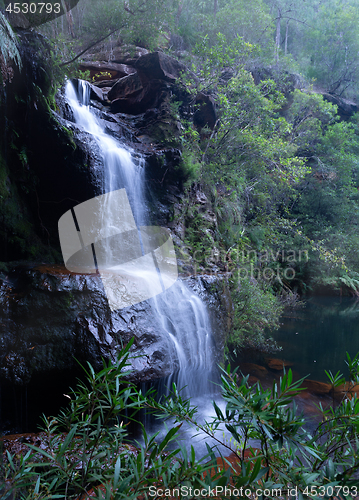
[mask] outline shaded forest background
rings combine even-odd
[[[85,333],[98,336],[102,347],[109,319],[98,295],[92,304],[85,279],[79,303],[70,282],[84,278],[75,274],[56,287],[56,274],[65,275],[57,231],[58,217],[67,209],[98,194],[90,181],[99,179],[103,163],[96,163],[95,142],[67,119],[64,80],[81,78],[91,83],[93,106],[109,120],[116,116],[126,131],[132,127],[139,151],[145,148],[135,124],[144,121],[152,153],[145,167],[161,181],[154,187],[148,177],[154,223],[170,227],[182,275],[209,274],[219,275],[205,291],[225,299],[228,307],[227,359],[245,347],[269,351],[274,347],[265,334],[278,327],[285,306],[298,307],[302,299],[311,294],[359,295],[359,117],[357,104],[359,91],[359,12],[357,0],[290,1],[281,0],[60,0],[66,14],[45,23],[12,12],[16,3],[0,0],[0,270],[5,318],[4,322],[2,376],[27,392],[36,361],[42,386],[46,379],[52,392],[69,369],[71,353],[96,352]],[[268,389],[222,369],[222,394],[227,406],[224,412],[214,403],[214,421],[196,423],[196,410],[175,388],[164,403],[138,391],[127,378],[126,364],[132,345],[138,342],[131,312],[128,338],[116,327],[114,347],[127,343],[114,364],[109,361],[98,374],[89,363],[85,380],[68,396],[70,404],[57,418],[44,418],[42,441],[37,438],[31,455],[23,438],[13,459],[8,453],[0,468],[0,496],[23,498],[79,498],[90,494],[102,498],[138,499],[140,493],[148,497],[149,486],[191,484],[200,487],[221,485],[274,487],[299,487],[299,498],[330,496],[335,485],[346,499],[357,494],[359,400],[356,396],[359,379],[358,357],[347,354],[348,382],[340,372],[327,372],[331,402],[319,410],[322,421],[311,436],[304,428],[305,418],[297,414],[293,398],[301,393],[303,379],[293,383],[291,369]],[[114,113],[100,86],[112,76],[105,64],[139,58],[149,50],[178,74],[159,78],[161,98],[143,113]],[[208,447],[208,457],[199,464],[193,451],[167,450],[184,421],[225,446],[235,467],[230,474]],[[128,445],[127,422],[133,412],[146,408],[180,423],[166,431],[165,438],[144,435],[144,445]],[[25,329],[14,321],[21,307],[27,321]],[[56,363],[63,371],[51,378],[45,368]],[[221,424],[232,437],[215,438]],[[102,62],[97,73],[88,69],[92,61]],[[26,393],[24,407],[36,401]],[[10,400],[3,385],[1,398]],[[150,319],[143,305],[144,323]],[[259,448],[247,450],[253,440]],[[93,166],[99,175],[90,178]],[[102,322],[93,321],[93,311]]]
[[[177,242],[179,256],[192,258],[192,268],[197,272],[231,271],[232,300],[235,305],[231,341],[235,346],[264,344],[264,329],[277,327],[283,305],[293,305],[305,294],[319,291],[340,294],[359,295],[358,219],[359,181],[359,117],[356,104],[359,91],[359,11],[357,1],[324,0],[320,1],[260,0],[256,2],[241,0],[127,0],[80,0],[72,10],[67,1],[67,14],[35,28],[45,37],[51,49],[51,83],[45,97],[50,107],[56,108],[54,95],[67,76],[94,80],[81,65],[87,60],[116,60],[117,51],[136,46],[162,51],[178,59],[189,68],[176,83],[186,97],[174,94],[169,105],[171,117],[176,123],[176,133],[169,127],[165,141],[181,151],[180,174],[184,178],[182,203],[173,207],[169,223],[181,225],[181,239]],[[199,94],[214,104],[215,118],[212,123],[199,124],[195,119]],[[11,84],[6,68],[12,57],[16,65],[16,53],[2,43],[4,86]],[[44,254],[40,246],[23,245],[17,257],[35,260]],[[4,166],[1,183],[3,205],[9,196],[6,181],[9,171]],[[16,145],[18,160],[26,167],[26,150]],[[5,14],[9,14],[8,2],[1,1],[0,6]],[[23,20],[23,29],[32,26],[29,18]],[[21,228],[19,242],[30,229]],[[46,258],[62,260],[55,252]]]

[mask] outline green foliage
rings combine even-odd
[[[233,312],[232,327],[227,342],[231,348],[238,349],[244,346],[254,348],[261,348],[265,350],[269,345],[265,336],[265,332],[272,331],[279,327],[279,320],[283,310],[278,298],[274,296],[273,291],[269,283],[262,279],[259,275],[261,271],[254,262],[248,263],[242,262],[239,271],[236,272],[231,281],[231,295],[233,307]]]
[[[208,36],[203,37],[201,41],[196,44],[194,52],[199,58],[200,66],[196,68],[196,73],[200,72],[200,76],[205,82],[206,88],[219,86],[221,72],[225,69],[237,72],[239,68],[242,68],[244,63],[255,47],[244,41],[243,37],[237,36],[231,43],[227,40],[226,36],[221,33],[217,33],[216,39],[216,43],[212,45],[209,43]],[[200,86],[198,90],[202,90]]]
[[[224,3],[223,6],[216,15],[215,21],[211,27],[213,32],[222,32],[227,38],[230,41],[239,36],[248,42],[254,44],[260,44],[264,50],[271,49],[273,42],[271,38],[271,32],[273,28],[272,21],[265,3],[261,0],[257,2],[249,4],[247,2],[235,0],[231,0]]]
[[[294,398],[306,387],[304,379],[294,382],[291,370],[283,375],[278,382],[274,382],[271,389],[263,389],[259,382],[251,386],[248,382],[248,376],[241,379],[235,372],[231,374],[230,369],[222,370],[222,395],[227,404],[224,412],[214,403],[215,417],[201,425],[196,418],[197,409],[190,406],[188,401],[182,401],[176,388],[165,403],[157,403],[153,400],[150,404],[159,414],[163,413],[179,422],[185,421],[226,448],[232,457],[236,456],[241,469],[232,470],[231,484],[233,488],[249,487],[252,491],[256,488],[280,488],[284,497],[287,489],[297,487],[299,498],[305,498],[314,488],[313,498],[320,498],[320,488],[332,486],[336,492],[345,491],[344,497],[349,497],[350,487],[356,487],[355,472],[359,464],[358,436],[359,400],[353,392],[354,385],[358,380],[358,355],[352,360],[348,354],[348,364],[351,382],[347,383],[342,399],[338,405],[324,409],[320,407],[322,421],[312,434],[305,429],[305,421],[303,415],[299,414]],[[329,379],[334,389],[343,383],[343,376],[339,373],[333,375],[328,371]],[[225,428],[230,437],[217,438]],[[250,445],[254,441],[257,447],[251,450]]]
[[[5,480],[12,485],[7,495],[14,494],[16,499],[44,499],[53,498],[76,499],[94,487],[102,486],[97,491],[97,498],[109,498],[116,491],[116,499],[135,500],[141,494],[148,493],[149,487],[164,482],[169,489],[190,478],[193,483],[198,485],[204,471],[210,467],[197,461],[178,458],[179,449],[168,451],[168,445],[175,439],[179,426],[171,428],[159,444],[156,439],[156,435],[148,437],[143,427],[144,445],[132,446],[128,440],[127,426],[134,413],[144,406],[147,397],[142,394],[127,379],[128,372],[127,367],[131,341],[120,353],[117,362],[104,364],[104,368],[96,374],[90,364],[85,370],[86,381],[78,383],[77,389],[69,393],[70,405],[55,418],[44,418],[43,435],[43,445],[39,447],[29,445],[30,451],[19,460],[8,455],[8,464],[3,471]]]
[[[194,133],[185,145],[193,164],[200,165],[201,175],[199,180],[210,201],[215,220],[202,210],[196,217],[187,217],[186,230],[187,242],[205,261],[208,254],[206,247],[211,246],[213,255],[216,246],[223,256],[240,249],[245,238],[249,239],[249,249],[273,248],[280,227],[288,234],[288,225],[291,232],[295,233],[295,222],[291,222],[290,209],[298,200],[298,189],[311,172],[311,167],[304,157],[297,154],[299,148],[293,140],[288,140],[294,132],[292,124],[279,115],[278,111],[286,101],[273,80],[269,79],[255,85],[251,74],[244,69],[244,62],[252,47],[239,38],[228,44],[224,35],[218,35],[217,44],[210,47],[206,39],[197,48],[201,78],[199,89],[210,91],[218,103],[218,119],[212,131],[201,131],[200,137]],[[281,288],[289,286],[279,278],[271,283],[272,291],[267,291],[273,300],[272,307],[275,316],[273,289],[281,293]],[[318,98],[318,112],[335,114],[331,105]],[[293,113],[294,119],[307,106],[299,103]],[[228,79],[221,79],[221,73],[226,69],[232,76]],[[234,270],[239,264],[233,261],[229,267]],[[190,201],[187,214],[195,210]],[[237,340],[239,344],[244,342],[242,333]],[[255,231],[263,235],[259,238],[253,237]],[[227,269],[229,263],[222,260]],[[250,335],[244,337],[249,341]]]
[[[295,90],[292,95],[292,102],[284,117],[278,111],[286,102],[275,81],[268,79],[255,86],[252,76],[244,69],[244,62],[254,48],[239,37],[229,44],[225,36],[218,33],[216,42],[211,45],[207,36],[196,48],[197,70],[201,77],[198,89],[212,94],[217,104],[217,122],[212,130],[197,132],[188,126],[185,155],[201,174],[197,178],[208,198],[214,218],[209,216],[209,211],[195,205],[190,198],[186,214],[186,242],[196,256],[201,255],[200,263],[205,269],[218,263],[211,256],[219,253],[223,268],[248,272],[250,267],[227,257],[240,250],[245,240],[249,250],[276,252],[285,249],[310,251],[310,261],[295,261],[291,266],[295,275],[292,281],[282,278],[285,265],[279,258],[267,263],[268,273],[275,270],[275,277],[265,281],[261,275],[256,283],[244,283],[243,297],[237,296],[233,303],[238,304],[231,341],[238,346],[263,342],[264,323],[260,307],[273,317],[268,322],[269,329],[277,325],[279,312],[275,295],[292,294],[298,288],[303,292],[311,288],[330,285],[341,293],[358,294],[356,269],[359,264],[355,233],[350,229],[358,224],[358,173],[359,137],[357,120],[339,121],[336,107],[311,89],[305,92]],[[253,307],[248,307],[248,317],[239,312],[246,305],[245,287],[253,287],[249,294]],[[221,78],[226,70],[227,78]]]
[[[21,68],[21,60],[20,55],[18,50],[18,46],[16,37],[10,25],[2,13],[0,11],[0,53],[6,65],[12,59]]]
[[[254,44],[262,43],[265,50],[272,45],[271,34],[272,22],[267,9],[263,1],[249,3],[242,0],[232,0],[218,2],[216,14],[213,8],[213,2],[206,2],[194,0],[185,0],[181,6],[180,14],[177,19],[178,25],[178,31],[186,43],[194,46],[202,37],[207,36],[211,45],[216,44],[216,38],[218,33],[222,33],[230,43],[238,37],[242,37],[247,42]]]
[[[293,96],[293,103],[289,110],[287,118],[292,125],[291,134],[291,139],[303,153],[308,155],[314,152],[318,143],[320,142],[328,126],[335,123],[337,119],[336,113],[337,109],[330,103],[324,100],[323,96],[312,91],[305,93],[295,89]]]
[[[174,488],[189,487],[223,492],[224,487],[235,489],[248,488],[253,492],[258,488],[279,488],[285,493],[287,488],[298,488],[299,498],[304,498],[314,487],[319,492],[321,487],[340,487],[346,498],[357,483],[354,476],[359,464],[358,442],[359,436],[359,400],[352,390],[359,380],[358,354],[353,359],[347,355],[350,382],[346,383],[342,400],[335,406],[320,410],[322,420],[312,434],[306,430],[304,416],[298,413],[295,398],[303,389],[303,379],[294,382],[291,369],[268,389],[263,389],[259,382],[251,386],[247,377],[240,378],[235,371],[222,370],[222,396],[226,405],[224,411],[213,401],[215,417],[202,423],[197,420],[198,407],[192,407],[190,401],[184,399],[174,384],[170,396],[158,402],[151,394],[143,395],[127,379],[127,362],[132,341],[120,353],[117,362],[104,364],[104,368],[96,374],[90,364],[86,369],[86,381],[78,383],[78,388],[70,393],[70,405],[56,418],[45,418],[41,446],[28,445],[30,451],[20,456],[11,456],[8,452],[0,470],[8,490],[1,492],[4,499],[29,500],[54,498],[72,500],[81,498],[91,491],[99,499],[136,500],[143,494],[147,499],[159,488],[169,491]],[[181,448],[169,449],[183,423],[188,424],[226,449],[231,458],[236,457],[238,466],[234,467],[224,457],[223,462],[230,468],[226,471],[215,458],[214,449],[207,445],[208,454],[199,461],[192,446],[190,452]],[[127,419],[142,407],[174,422],[160,442],[157,434],[148,437],[143,427],[143,446],[128,443]],[[342,386],[344,379],[342,374],[327,372],[333,391]],[[316,493],[312,498],[323,498]],[[256,449],[250,448],[255,441]]]
[[[312,26],[307,31],[306,44],[305,49],[310,56],[310,63],[306,69],[308,77],[315,80],[326,89],[339,95],[348,89],[357,91],[358,87],[359,67],[357,56],[359,45],[359,36],[357,30],[359,15],[357,3],[353,1],[341,2],[336,0],[329,2],[324,2],[318,9]]]
[[[195,153],[190,148],[186,148],[183,140],[182,142],[183,146],[182,153],[181,164],[181,168],[187,180],[187,185],[197,180],[200,175],[202,165],[198,160]],[[185,138],[186,142],[188,141],[188,138]]]

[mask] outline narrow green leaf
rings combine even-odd
[[[114,473],[114,488],[117,488],[119,483],[121,468],[121,456],[120,454],[116,461]]]

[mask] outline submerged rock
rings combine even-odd
[[[309,379],[305,379],[302,384],[302,387],[306,389],[308,392],[313,393],[319,395],[326,395],[330,393],[331,389],[331,388],[330,384],[314,380]]]
[[[276,371],[283,371],[284,368],[287,368],[293,366],[293,363],[280,359],[274,358],[267,358],[266,361],[267,364],[270,369]]]

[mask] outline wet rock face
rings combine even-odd
[[[40,267],[35,269],[17,269],[8,276],[9,283],[3,285],[2,304],[2,348],[0,364],[0,375],[3,380],[15,384],[27,384],[32,376],[37,373],[48,374],[54,371],[68,372],[75,369],[77,364],[75,358],[82,363],[88,361],[98,370],[102,365],[102,358],[115,357],[118,350],[135,335],[134,350],[138,351],[150,343],[155,351],[156,338],[146,304],[141,307],[133,307],[120,312],[110,312],[100,277],[96,275],[74,275],[61,268],[51,269]],[[164,366],[155,367],[145,362],[134,376],[146,379],[162,375],[166,371]]]
[[[103,167],[100,149],[94,138],[79,128],[74,124],[63,119],[57,115],[53,115],[47,122],[39,121],[34,123],[31,132],[32,142],[35,146],[31,161],[33,171],[38,178],[37,190],[38,200],[37,205],[42,222],[49,230],[53,239],[53,243],[57,246],[57,223],[62,214],[71,208],[76,204],[101,194],[103,182]]]
[[[2,284],[0,301],[1,305],[1,321],[0,380],[13,385],[23,385],[29,383],[33,376],[55,372],[66,373],[77,370],[78,365],[75,358],[81,363],[88,361],[98,370],[102,365],[102,359],[115,359],[118,352],[134,336],[134,343],[130,351],[137,357],[132,360],[133,373],[130,377],[136,381],[147,381],[157,379],[172,373],[176,363],[173,359],[170,343],[160,330],[157,316],[148,301],[117,311],[110,311],[100,276],[71,274],[65,268],[40,266],[32,269],[18,268],[8,275]],[[227,314],[218,279],[214,277],[191,277],[184,281],[207,303],[215,333],[216,349],[219,359],[223,350],[223,336]]]
[[[115,312],[110,311],[100,277],[96,275],[83,275],[73,274],[61,267],[43,267],[26,267],[16,268],[1,281],[0,296],[0,433],[18,432],[28,430],[36,430],[41,413],[54,416],[67,401],[64,396],[70,387],[74,388],[77,378],[84,374],[78,363],[86,367],[88,362],[97,370],[102,368],[104,360],[115,359],[119,350],[134,337],[134,342],[131,348],[131,379],[136,382],[154,381],[170,374],[178,369],[178,361],[174,355],[173,344],[159,326],[158,314],[152,309],[150,300]],[[214,365],[222,360],[224,339],[231,302],[226,303],[225,282],[212,276],[185,277],[185,282],[206,303],[214,333],[212,353]]]
[[[0,143],[0,164],[2,171],[2,176],[8,179],[9,193],[0,193],[0,211],[2,215],[9,211],[9,199],[17,207],[12,209],[13,217],[6,217],[6,224],[0,223],[0,233],[7,232],[6,241],[13,241],[8,251],[0,249],[0,261],[27,259],[43,260],[43,254],[47,255],[49,244],[54,248],[58,248],[58,234],[57,223],[60,216],[76,204],[100,194],[102,183],[102,162],[97,142],[59,115],[69,113],[65,102],[61,102],[59,108],[63,110],[59,114],[50,109],[49,103],[52,90],[52,79],[50,57],[50,50],[42,36],[33,32],[21,31],[19,35],[21,42],[20,48],[23,65],[21,71],[15,69],[14,77],[6,89],[6,101],[0,101],[0,114],[7,118],[3,120],[2,139]],[[17,220],[16,212],[23,214],[21,223]],[[47,245],[45,250],[40,243]]]

